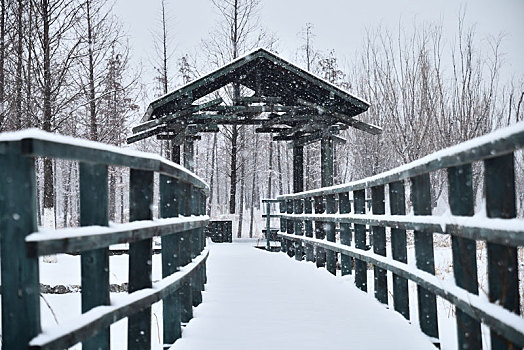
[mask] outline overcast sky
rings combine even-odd
[[[506,34],[503,49],[506,54],[503,74],[506,78],[513,72],[522,78],[524,73],[524,0],[368,0],[360,1],[338,0],[262,0],[260,16],[262,26],[273,33],[279,40],[278,45],[279,55],[294,62],[297,49],[301,44],[298,34],[306,22],[314,23],[316,48],[326,51],[334,48],[339,58],[353,57],[362,45],[362,38],[366,29],[380,25],[396,31],[400,22],[409,28],[413,22],[442,22],[445,35],[448,41],[455,35],[460,9],[466,7],[466,20],[468,25],[475,24],[478,39],[483,40],[490,35]],[[185,53],[198,51],[202,39],[208,36],[220,18],[209,0],[167,0],[170,19],[169,28],[172,33],[176,58]],[[121,19],[128,34],[135,62],[142,61],[146,69],[145,74],[151,74],[147,69],[154,54],[154,48],[152,42],[152,32],[160,29],[160,0],[116,0],[115,9],[116,13]]]

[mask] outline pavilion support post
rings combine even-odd
[[[303,151],[303,145],[300,145],[295,142],[293,144],[293,192],[296,193],[304,191],[304,175],[303,166],[304,162]]]
[[[194,140],[190,137],[186,137],[184,141],[184,149],[183,156],[184,164],[183,164],[185,168],[191,171],[194,171]]]
[[[171,161],[177,164],[180,164],[181,160],[180,153],[180,145],[175,143],[172,140],[171,143]]]

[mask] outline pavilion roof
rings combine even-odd
[[[140,124],[133,129],[134,135],[128,139],[128,144],[155,135],[161,139],[175,139],[179,141],[188,136],[194,136],[199,132],[211,131],[217,132],[219,124],[247,124],[260,126],[256,131],[274,133],[274,140],[288,140],[310,142],[351,127],[375,134],[381,133],[380,128],[353,118],[368,109],[369,103],[332,84],[325,80],[298,67],[269,51],[259,48],[236,59],[214,71],[191,82],[151,102]],[[254,92],[251,96],[243,96],[228,105],[221,98],[209,100],[214,92],[232,83],[243,86]]]

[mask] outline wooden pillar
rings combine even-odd
[[[180,164],[181,159],[180,158],[180,146],[179,144],[175,144],[173,140],[171,142],[171,161],[177,164]]]
[[[321,138],[321,186],[324,187],[333,185],[334,171],[334,165],[333,161],[334,161],[333,153],[334,149],[333,140],[331,137]]]
[[[183,156],[184,164],[183,164],[185,168],[191,171],[194,171],[194,143],[193,138],[189,137],[186,137],[184,141],[184,149]]]
[[[293,144],[293,192],[296,193],[304,191],[304,176],[303,165],[304,161],[303,156],[303,145],[298,145],[295,141]]]

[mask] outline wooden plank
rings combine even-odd
[[[387,271],[377,266],[374,266],[374,294],[376,299],[383,304],[388,305]],[[373,253],[383,256],[386,256],[386,238],[385,227],[376,226],[372,226],[371,229],[373,237]],[[371,188],[372,196],[372,210],[374,215],[385,215],[385,201],[384,186],[380,185]]]
[[[303,258],[304,248],[301,242],[295,242],[295,259],[301,261]],[[299,220],[294,220],[294,233],[299,236],[302,236],[304,233],[304,222]],[[298,215],[302,214],[304,211],[304,207],[303,200],[293,200],[294,213]]]
[[[326,268],[331,274],[336,275],[336,270],[337,254],[329,249],[326,253]],[[331,222],[327,222],[323,225],[325,225],[325,229],[326,239],[331,242],[335,242],[335,235],[336,237],[335,228],[335,224]],[[337,211],[336,206],[335,195],[326,196],[326,214],[333,214]]]
[[[75,344],[88,338],[117,321],[135,313],[157,302],[179,290],[184,282],[205,262],[209,255],[209,251],[204,251],[199,257],[182,271],[176,273],[158,282],[154,283],[153,288],[140,292],[140,295],[135,295],[135,293],[121,297],[118,305],[107,306],[102,308],[96,308],[78,317],[75,322],[56,326],[51,328],[47,333],[39,335],[30,342],[29,350],[47,350],[62,349],[71,347]]]
[[[490,243],[487,245],[489,298],[491,302],[496,302],[508,310],[518,315],[520,311],[518,267],[518,249],[502,245]],[[501,156],[484,161],[485,175],[485,187],[487,216],[491,218],[502,218],[507,219],[514,218],[516,214],[515,174],[513,153]],[[491,348],[495,350],[504,349],[519,349],[509,342],[497,332],[492,329],[491,334]]]
[[[439,338],[438,331],[437,308],[435,294],[418,285],[417,290],[419,317],[419,323],[422,331],[427,335],[435,340]],[[413,211],[415,215],[431,215],[431,187],[429,173],[411,178],[411,197],[413,205]],[[417,268],[434,275],[435,273],[433,241],[433,233],[414,230],[414,240],[416,264]]]
[[[80,226],[86,226],[95,225],[108,226],[108,173],[107,166],[102,164],[84,163],[79,163],[80,201]],[[86,251],[81,254],[81,270],[82,300],[81,302],[82,314],[98,306],[110,304],[109,293],[109,261],[108,248],[99,248],[90,251]],[[83,349],[109,349],[110,335],[110,331],[108,327],[99,332],[91,338],[84,341],[82,345]]]
[[[152,220],[152,214],[151,209],[153,205],[153,186],[154,172],[132,169],[130,171],[130,190],[129,199],[130,221],[147,220]],[[152,239],[150,238],[134,242],[129,244],[129,277],[128,292],[130,293],[152,287]],[[147,307],[133,315],[128,317],[128,349],[146,349],[151,347],[151,308]]]
[[[346,223],[340,223],[340,243],[346,245],[350,246],[352,239],[351,225]],[[346,214],[351,212],[351,203],[349,199],[349,193],[341,193],[338,195],[339,203],[339,214]],[[341,257],[341,272],[343,276],[346,275],[352,274],[352,257],[342,254]]]
[[[53,236],[60,236],[58,237],[49,238],[49,234],[43,233],[34,233],[26,237],[26,248],[28,256],[32,257],[62,253],[76,253],[99,248],[104,248],[114,244],[128,243],[158,236],[162,236],[180,233],[192,229],[202,228],[207,226],[209,222],[209,216],[198,216],[191,218],[176,218],[169,220],[158,220],[141,223],[142,228],[135,228],[135,223],[115,224],[101,232],[101,226],[87,226],[79,228],[68,228],[55,230]]]
[[[200,273],[195,273],[191,281],[192,283],[192,304],[195,308],[202,303],[202,292],[201,294],[203,288]],[[193,259],[200,254],[201,250],[201,241],[200,243],[201,230],[196,229],[189,231],[190,236],[191,252],[191,259]],[[200,215],[201,207],[202,207],[200,202],[201,200],[199,192],[195,189],[191,188],[190,192],[191,210],[191,215]]]
[[[315,251],[315,261],[317,267],[324,267],[326,263],[326,253],[324,249],[316,247],[318,248]],[[314,221],[315,231],[315,239],[325,239],[325,230],[324,221]],[[315,214],[323,214],[325,211],[325,206],[323,197],[319,196],[314,197],[314,206]]]
[[[284,196],[287,198],[300,198],[359,190],[374,186],[387,184],[392,182],[404,180],[440,169],[467,164],[480,160],[493,158],[510,153],[517,149],[524,148],[524,123],[507,129],[498,131],[434,153],[415,161],[401,166],[378,175],[331,188],[322,188],[317,190],[313,190],[298,194],[290,194]]]
[[[175,292],[163,298],[163,340],[164,348],[169,348],[175,341],[181,337],[181,308],[179,294]],[[170,218],[178,216],[178,207],[176,204],[175,190],[178,185],[178,181],[164,175],[159,175],[159,196],[160,216],[163,218]],[[162,247],[162,278],[165,278],[178,271],[180,264],[178,257],[179,253],[179,248],[178,239],[174,233],[163,236],[161,241]]]
[[[281,217],[280,220],[280,231],[282,232],[286,232],[287,228],[287,220]],[[279,212],[282,214],[286,213],[287,209],[286,202],[284,201],[279,201]],[[281,243],[281,252],[286,252],[287,249],[286,244],[286,240],[282,238]]]
[[[209,190],[208,185],[199,178],[180,167],[175,166],[172,162],[166,160],[157,155],[150,154],[142,152],[137,152],[131,155],[122,149],[95,142],[85,141],[86,145],[77,145],[68,143],[64,141],[49,140],[42,138],[27,138],[22,140],[21,146],[23,155],[27,156],[57,158],[65,160],[73,160],[86,163],[93,163],[125,167],[137,169],[153,171],[173,177],[185,182],[188,182],[199,188]]]
[[[396,274],[393,274],[393,293],[394,309],[401,314],[406,320],[410,320],[409,303],[408,280]],[[404,182],[398,181],[389,184],[389,189],[390,211],[392,215],[406,215],[405,202],[405,189]],[[407,243],[406,230],[401,228],[391,228],[391,242],[392,256],[394,260],[404,263],[407,263]]]
[[[183,284],[179,292],[181,305],[181,322],[186,323],[190,321],[193,317],[191,279],[187,279]],[[186,184],[179,184],[175,190],[176,192],[176,199],[179,204],[179,214],[186,216],[191,216],[191,186]],[[190,263],[192,254],[191,250],[190,231],[187,231],[179,235],[179,257],[181,266],[183,266]]]
[[[311,244],[306,243],[305,246],[306,261],[310,261],[313,262],[315,261],[314,248]],[[308,237],[313,237],[313,222],[310,220],[305,220],[304,225],[305,236]],[[305,198],[304,200],[303,198],[304,204],[304,213],[307,214],[311,214],[312,212],[312,202],[311,198]]]
[[[148,130],[156,126],[170,122],[183,117],[188,116],[192,114],[218,105],[224,101],[220,98],[219,98],[197,105],[192,105],[187,108],[183,110],[172,113],[158,118],[147,121],[138,125],[131,130],[135,134],[143,131]]]
[[[476,241],[452,236],[453,271],[455,279],[455,283],[460,287],[474,294],[478,294]],[[448,193],[450,209],[452,214],[458,216],[474,216],[474,210],[473,179],[472,172],[472,164],[462,166],[458,167],[448,168]],[[481,326],[479,322],[472,318],[460,309],[456,309],[456,322],[459,348],[465,349],[482,348],[482,343]]]
[[[361,260],[355,260],[355,285],[363,291],[367,292],[367,263]],[[355,240],[355,246],[357,249],[366,250],[366,225],[360,224],[354,224]],[[365,214],[365,190],[359,190],[353,192],[354,205],[354,212],[357,214]]]
[[[295,249],[294,244],[293,242],[286,242],[287,252],[288,256],[292,257],[295,253]],[[287,233],[292,234],[294,234],[294,221],[292,220],[287,220],[286,223],[287,227],[286,229]],[[287,214],[293,214],[293,201],[291,200],[287,200],[286,203],[286,210]]]
[[[6,349],[26,349],[30,340],[40,332],[39,273],[38,258],[32,257],[26,257],[24,240],[27,235],[37,230],[36,213],[36,188],[34,158],[22,156],[20,151],[21,147],[20,142],[5,144],[4,151],[0,156],[0,225],[1,229],[0,240],[1,253],[2,317],[2,346]]]

